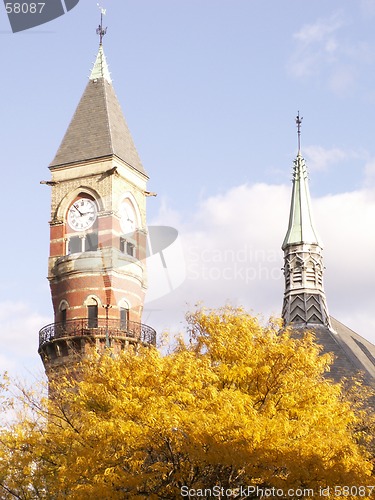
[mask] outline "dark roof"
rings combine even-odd
[[[49,166],[54,167],[115,155],[142,174],[147,175],[142,165],[113,87],[105,78],[100,78],[89,81],[66,133],[54,159]]]
[[[316,335],[317,343],[323,346],[323,352],[333,352],[335,359],[331,371],[332,378],[336,381],[340,381],[344,377],[350,377],[359,373],[363,373],[365,380],[369,383],[374,384],[375,380],[375,346],[371,343],[349,328],[331,316],[331,323],[333,331],[324,326],[318,326],[313,328]]]

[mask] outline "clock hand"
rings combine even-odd
[[[74,205],[76,204],[73,204],[73,207],[77,210],[81,217],[82,216],[85,215],[78,209],[79,208]]]

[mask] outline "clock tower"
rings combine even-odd
[[[48,376],[61,366],[69,366],[93,349],[100,351],[109,346],[115,351],[142,344],[155,344],[156,331],[141,322],[145,292],[147,287],[145,262],[146,252],[146,183],[148,179],[135,147],[113,87],[102,44],[100,43],[98,54],[85,90],[56,155],[50,165],[52,180],[45,183],[51,186],[50,251],[48,274],[54,312],[54,323],[46,326],[40,331],[39,351]]]

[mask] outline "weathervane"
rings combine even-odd
[[[98,3],[97,5],[101,12],[101,19],[100,24],[96,30],[96,33],[99,35],[100,39],[100,45],[102,45],[102,42],[103,38],[107,31],[107,27],[105,28],[103,28],[103,15],[106,15],[106,9],[102,8]]]
[[[297,126],[298,140],[298,150],[300,153],[301,145],[301,126],[303,118],[304,117],[300,117],[299,110],[298,113],[295,121],[296,121]]]

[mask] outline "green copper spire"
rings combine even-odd
[[[91,72],[90,79],[91,80],[105,79],[108,83],[112,83],[111,77],[107,63],[102,44],[100,44],[99,49],[94,66]]]
[[[305,161],[301,154],[301,128],[302,118],[298,113],[296,120],[298,135],[298,153],[296,159],[294,160],[292,196],[288,229],[282,247],[283,251],[288,245],[299,244],[315,244],[321,246],[320,238],[314,227],[312,215],[307,171]]]
[[[307,171],[305,161],[299,151],[294,161],[293,178],[293,184],[292,195],[288,229],[282,247],[284,250],[288,245],[305,243],[308,244],[316,244],[322,246],[317,232],[314,227],[311,206]]]

